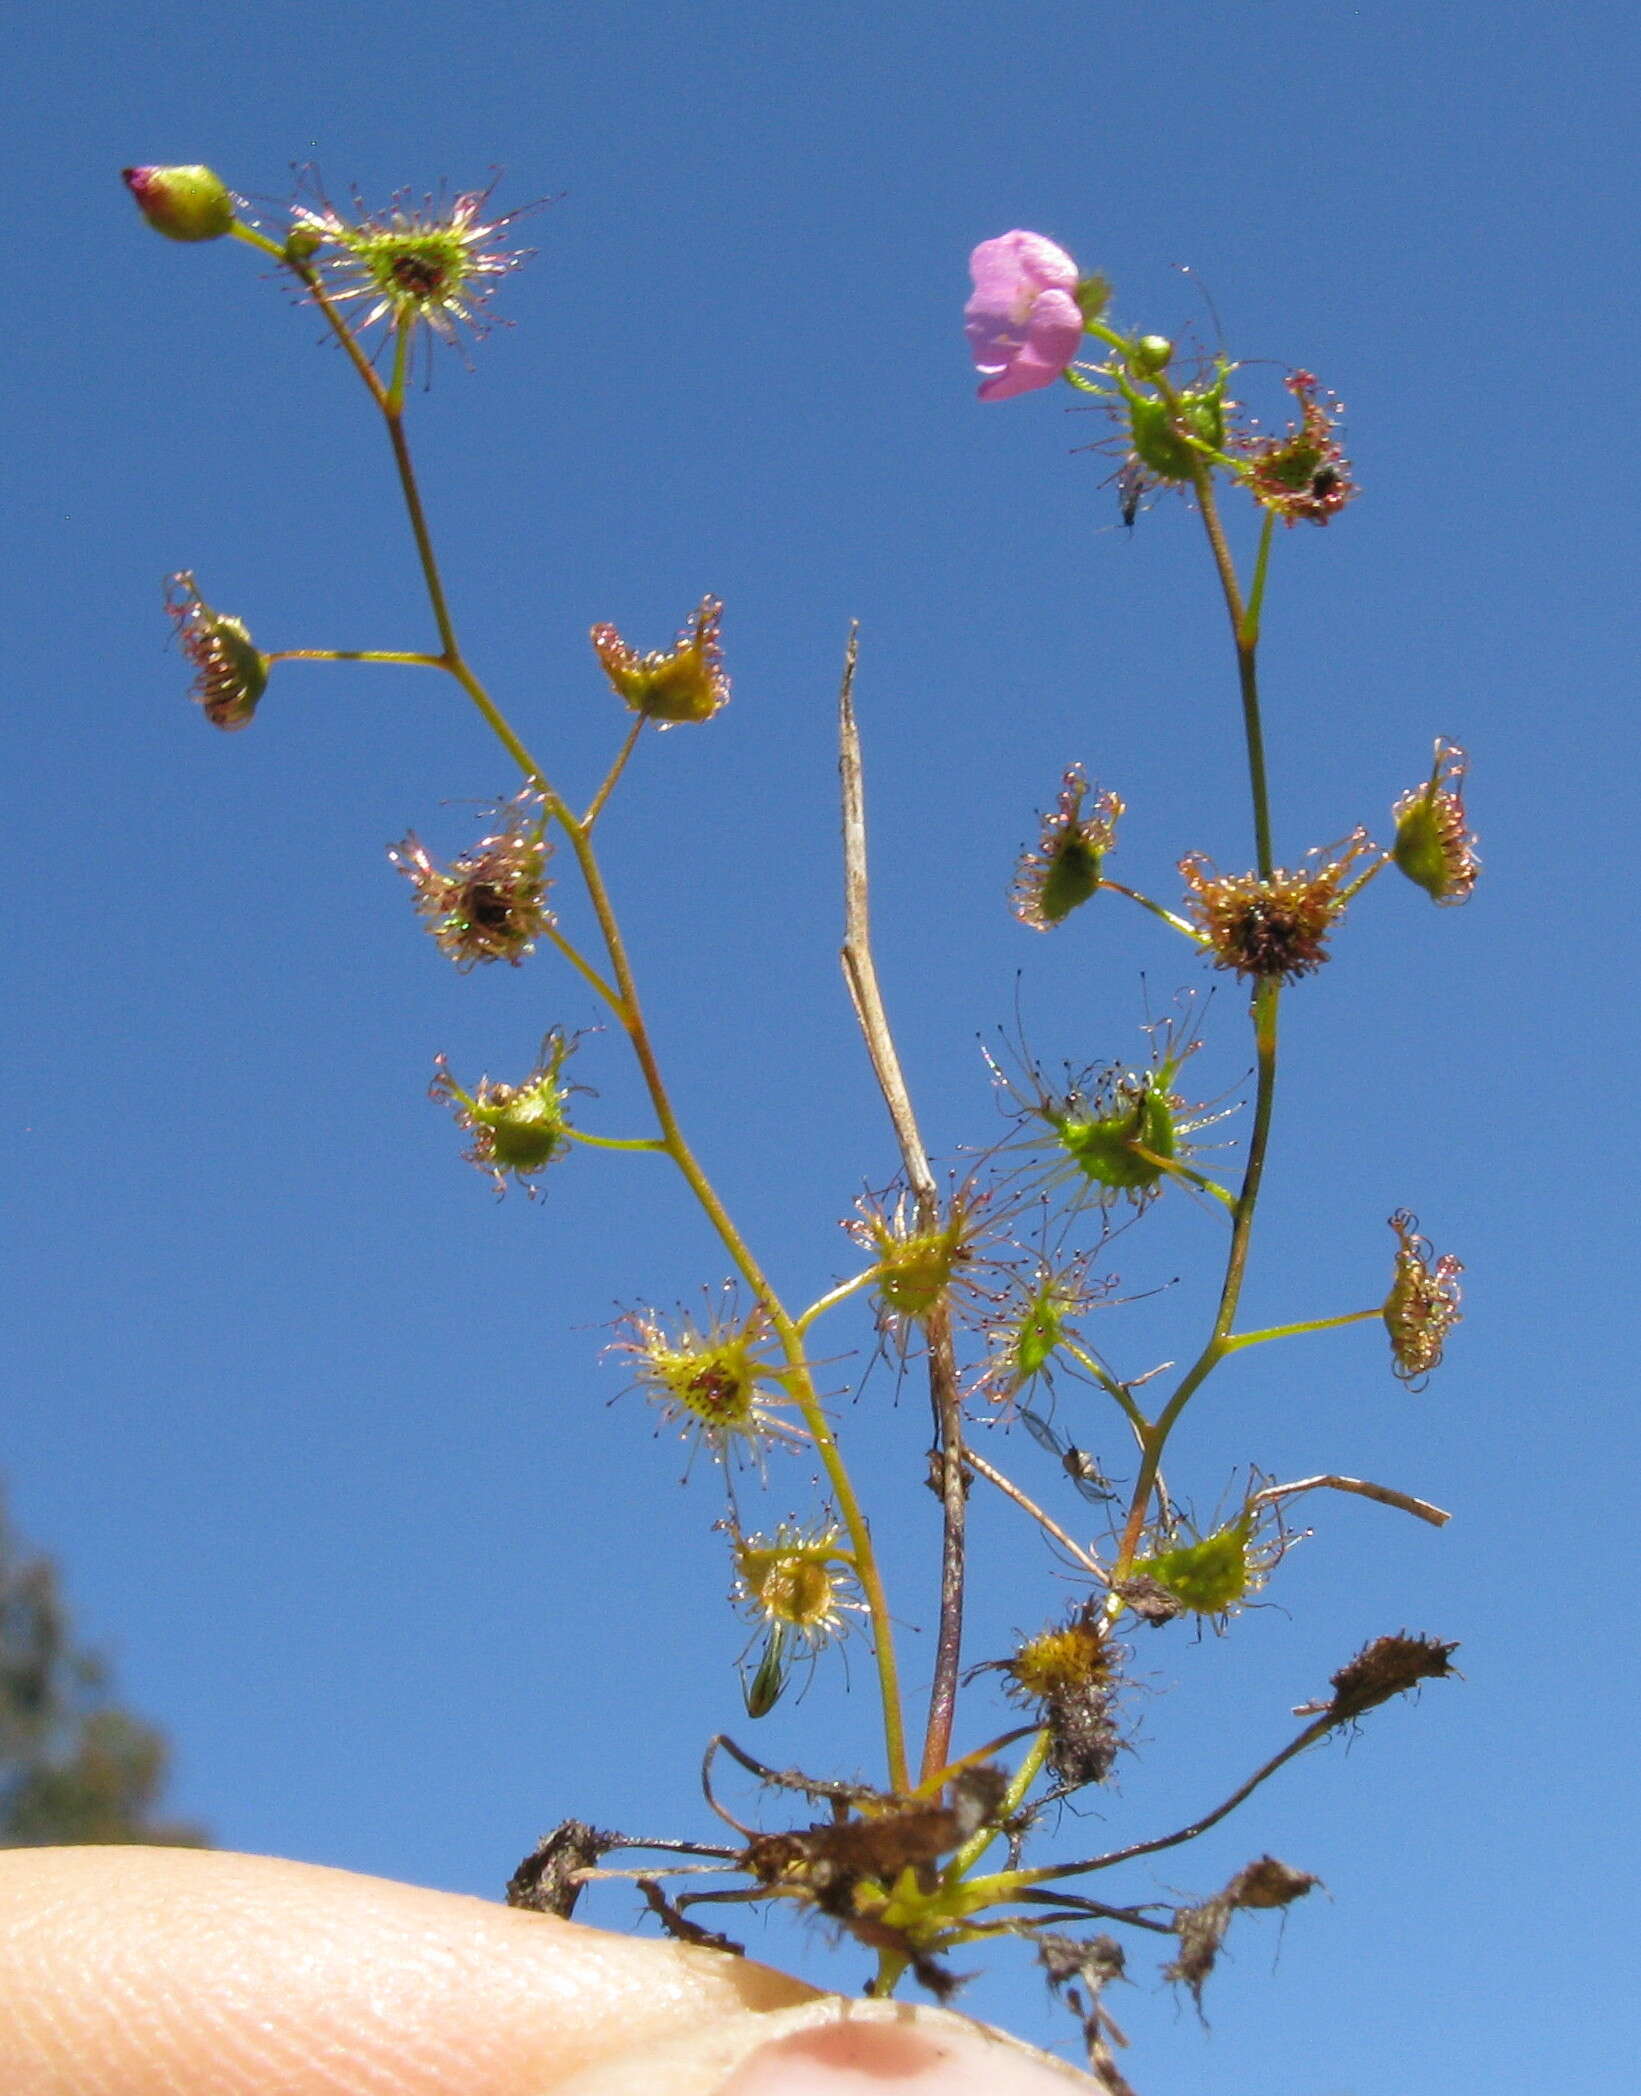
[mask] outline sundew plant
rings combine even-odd
[[[1255,1330],[1240,1315],[1277,1102],[1280,1020],[1388,871],[1441,907],[1463,903],[1479,873],[1463,797],[1465,753],[1445,736],[1394,806],[1322,847],[1279,859],[1262,724],[1258,658],[1269,565],[1293,527],[1332,525],[1357,495],[1336,400],[1309,371],[1289,372],[1286,426],[1262,429],[1235,399],[1236,362],[1116,325],[1111,287],[1042,235],[1015,230],[976,246],[965,323],[985,403],[1064,383],[1105,418],[1121,522],[1172,493],[1199,517],[1227,628],[1225,702],[1239,710],[1246,751],[1248,862],[1221,869],[1181,838],[1176,893],[1155,897],[1118,878],[1123,797],[1070,762],[1012,883],[1022,926],[1057,940],[1088,905],[1148,913],[1166,970],[1207,967],[1223,990],[1152,1021],[1147,1056],[1049,1074],[1016,1030],[987,1049],[997,1120],[953,1163],[928,1155],[880,990],[871,947],[862,749],[853,711],[854,637],[845,650],[839,692],[845,979],[901,1158],[894,1183],[862,1198],[829,1256],[839,1278],[816,1301],[790,1301],[727,1206],[680,1119],[605,861],[603,819],[642,741],[676,727],[706,731],[729,698],[720,602],[702,599],[670,646],[647,650],[598,622],[584,669],[614,696],[604,776],[574,783],[540,760],[542,722],[512,714],[472,669],[443,580],[409,442],[410,379],[437,338],[465,352],[521,253],[487,192],[341,208],[309,186],[278,224],[256,223],[210,169],[149,166],[124,177],[148,225],[176,241],[240,240],[322,317],[385,432],[431,614],[432,645],[374,652],[263,645],[185,569],[168,578],[165,601],[207,722],[245,730],[302,664],[411,665],[436,673],[492,730],[511,775],[464,852],[442,864],[411,831],[388,854],[439,963],[540,969],[542,1028],[502,1079],[434,1063],[429,1091],[453,1119],[453,1146],[503,1194],[543,1197],[569,1152],[650,1153],[683,1178],[734,1273],[688,1308],[630,1307],[606,1347],[667,1429],[685,1437],[704,1522],[722,1532],[743,1642],[732,1734],[678,1744],[705,1761],[702,1825],[618,1834],[569,1818],[524,1858],[507,1891],[514,1904],[568,1916],[591,1885],[636,1894],[671,1935],[733,1956],[739,1907],[784,1906],[864,1958],[868,1993],[916,1987],[947,2000],[989,1942],[1024,1941],[1081,2026],[1093,2079],[1116,2096],[1128,2088],[1108,1989],[1140,1949],[1198,2001],[1237,1914],[1290,1907],[1317,1879],[1262,1850],[1208,1895],[1170,1902],[1127,1866],[1182,1847],[1231,1816],[1296,1755],[1451,1669],[1452,1643],[1390,1625],[1336,1669],[1229,1795],[1207,1795],[1186,1825],[1150,1825],[1136,1768],[1135,1651],[1154,1636],[1222,1635],[1277,1573],[1300,1501],[1309,1519],[1340,1493],[1440,1527],[1447,1515],[1400,1485],[1327,1472],[1285,1479],[1247,1468],[1210,1523],[1177,1498],[1193,1399],[1231,1356],[1360,1323],[1360,1370],[1423,1386],[1459,1317],[1458,1265],[1400,1208],[1356,1303]],[[1110,1287],[1100,1254],[1165,1198],[1196,1209],[1213,1286],[1193,1353],[1160,1369],[1110,1359],[1089,1328]],[[964,1648],[968,1509],[984,1493],[1053,1549],[1057,1583],[1029,1592],[1024,1549],[1008,1557],[1009,1607],[1040,1627],[1000,1652]],[[838,1386],[858,1373],[861,1403],[926,1380],[934,1446],[905,1476],[860,1475]],[[876,1542],[931,1487],[940,1505],[940,1549],[921,1594],[890,1595]],[[823,1731],[827,1694],[853,1689],[881,1711],[881,1757],[870,1771],[834,1766]],[[1204,1032],[1247,1024],[1250,1078],[1237,1097],[1195,1101],[1190,1066]],[[802,1769],[770,1766],[747,1742],[754,1723],[802,1693],[810,1745]],[[591,1081],[606,1057],[631,1055],[649,1108],[641,1126],[609,1126]],[[1070,1383],[1106,1415],[1096,1454],[1058,1423],[1056,1389]],[[903,1667],[904,1624],[930,1621],[926,1687]],[[1238,566],[1222,506],[1251,504],[1251,560]],[[593,935],[577,939],[560,918],[559,893],[578,889]],[[722,1801],[728,1774],[762,1800],[751,1824]],[[1106,1786],[1099,1817],[1056,1809]],[[1120,1830],[1111,1847],[1084,1853],[1094,1825]]]

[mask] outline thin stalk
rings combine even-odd
[[[1270,552],[1276,518],[1275,511],[1267,510],[1265,514],[1246,606],[1238,637],[1250,647],[1256,647],[1260,634],[1263,604],[1268,576]]]
[[[1194,489],[1227,609],[1237,660],[1253,809],[1258,871],[1265,878],[1273,871],[1268,782],[1263,743],[1256,665],[1259,623],[1255,615],[1250,628],[1249,613],[1217,506],[1212,466],[1190,443],[1190,432],[1182,427],[1190,457]],[[1180,405],[1178,393],[1163,375],[1154,379],[1161,396],[1178,417]],[[1261,549],[1262,561],[1269,558],[1269,518]],[[1264,588],[1263,565],[1255,572],[1261,600]]]
[[[918,1126],[883,1003],[871,947],[863,768],[852,694],[858,651],[858,624],[851,626],[839,694],[839,721],[846,931],[841,957],[855,1012],[897,1139],[921,1231],[932,1232],[940,1227],[940,1197]],[[961,1401],[949,1309],[944,1300],[923,1320],[943,1515],[938,1627],[921,1768],[924,1778],[949,1764],[959,1674],[966,1550],[966,1499]]]
[[[1019,1488],[975,1452],[971,1444],[965,1448],[964,1463],[1026,1512],[1074,1558],[1076,1562],[1094,1578],[1104,1583],[1107,1577],[1103,1569],[1073,1538]]]
[[[1212,1333],[1203,1350],[1141,1440],[1141,1457],[1128,1517],[1113,1574],[1114,1581],[1125,1576],[1139,1548],[1164,1447],[1176,1421],[1196,1391],[1231,1349],[1231,1329],[1244,1281],[1252,1227],[1267,1153],[1275,1092],[1279,981],[1268,978],[1260,980],[1253,999],[1257,1073],[1255,1107],[1246,1166],[1233,1218],[1224,1279]]]
[[[427,667],[443,671],[449,668],[442,656],[404,651],[367,651],[306,648],[270,652],[266,658],[270,663],[299,661],[380,664]]]
[[[865,1288],[876,1278],[875,1269],[867,1269],[829,1291],[806,1309],[795,1320],[795,1329],[804,1334],[818,1318]]]
[[[1130,1390],[1116,1378],[1093,1356],[1074,1341],[1062,1340],[1062,1348],[1073,1359],[1077,1361],[1118,1404],[1142,1441],[1151,1423],[1134,1402]]]
[[[1382,1305],[1322,1319],[1310,1320],[1251,1332],[1230,1334],[1227,1338],[1224,1351],[1229,1353],[1272,1340],[1320,1332],[1351,1325],[1358,1322],[1383,1317]]]
[[[1200,949],[1205,948],[1208,942],[1204,935],[1186,920],[1137,890],[1101,875],[1099,889],[1117,893],[1135,902],[1190,940],[1192,944]]]
[[[592,1147],[614,1151],[647,1152],[668,1155],[668,1145],[661,1138],[616,1138],[598,1135],[566,1125],[562,1131],[568,1139]]]
[[[1340,1720],[1328,1713],[1312,1721],[1291,1741],[1268,1760],[1216,1808],[1186,1826],[1167,1835],[1134,1844],[1099,1857],[1072,1864],[1040,1867],[1019,1872],[1017,1881],[1022,1885],[1039,1884],[1063,1877],[1087,1873],[1178,1846],[1203,1834],[1224,1819],[1280,1768],[1335,1727]]]
[[[599,814],[621,776],[636,746],[646,722],[644,715],[640,714],[633,722],[610,769],[581,820],[582,829],[590,833]]]
[[[446,661],[454,673],[462,658],[430,534],[403,425],[403,397],[396,402],[384,394],[382,405],[418,557]]]
[[[1341,910],[1394,862],[1393,853],[1385,852],[1337,896],[1336,908]]]
[[[1409,1494],[1365,1480],[1329,1473],[1293,1482],[1264,1488],[1248,1502],[1250,1508],[1263,1503],[1273,1503],[1317,1489],[1332,1489],[1362,1497],[1412,1515],[1436,1527],[1442,1527],[1452,1518],[1449,1512]]]
[[[623,1017],[623,1007],[619,993],[588,963],[575,946],[550,922],[543,926],[542,934],[581,975],[618,1018]]]

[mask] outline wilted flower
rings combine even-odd
[[[1049,1766],[1061,1783],[1072,1789],[1105,1780],[1121,1746],[1114,1708],[1125,1651],[1112,1641],[1102,1603],[1090,1600],[1074,1607],[1065,1622],[1021,1643],[1008,1661],[999,1663],[1011,1696],[1032,1706],[1050,1735]]]
[[[832,1523],[807,1532],[784,1522],[773,1537],[735,1537],[736,1598],[765,1638],[764,1652],[752,1679],[742,1683],[749,1716],[765,1716],[783,1692],[792,1666],[798,1658],[812,1659],[847,1628],[847,1615],[863,1611],[853,1560],[842,1530]]]
[[[1190,893],[1187,905],[1211,949],[1215,966],[1247,978],[1295,981],[1317,970],[1329,957],[1325,946],[1332,923],[1349,897],[1342,891],[1346,875],[1357,860],[1374,847],[1360,828],[1333,849],[1334,855],[1307,869],[1235,876],[1214,874],[1202,854],[1189,854],[1179,865]]]
[[[790,1438],[794,1431],[773,1418],[771,1407],[789,1402],[780,1379],[784,1372],[764,1353],[772,1334],[766,1311],[759,1305],[744,1317],[737,1316],[732,1291],[725,1290],[719,1309],[709,1309],[701,1325],[685,1313],[671,1331],[650,1311],[629,1312],[619,1327],[630,1336],[613,1343],[612,1351],[630,1356],[636,1365],[638,1385],[669,1421],[679,1421],[685,1433],[697,1433],[716,1456],[735,1444],[758,1451],[774,1433]]]
[[[704,598],[670,651],[639,655],[610,623],[593,626],[590,637],[609,682],[633,711],[664,726],[706,722],[729,701],[730,683],[722,668],[718,630],[724,606],[711,595]]]
[[[1326,1705],[1316,1706],[1341,1723],[1353,1722],[1368,1710],[1418,1686],[1423,1680],[1449,1678],[1455,1671],[1449,1663],[1458,1643],[1440,1641],[1422,1634],[1404,1632],[1377,1637],[1330,1678],[1335,1694]]]
[[[569,1150],[567,1102],[573,1093],[586,1088],[562,1084],[559,1073],[577,1044],[555,1028],[543,1041],[538,1064],[517,1087],[482,1078],[475,1093],[469,1094],[451,1077],[445,1057],[439,1055],[429,1096],[453,1107],[459,1125],[475,1138],[464,1158],[490,1175],[498,1195],[504,1194],[509,1175],[534,1199],[537,1190],[526,1182]]]
[[[122,178],[150,227],[172,239],[189,243],[221,237],[231,232],[235,216],[233,196],[218,176],[206,166],[134,167],[122,170]]]
[[[1447,1334],[1461,1318],[1460,1261],[1449,1253],[1435,1259],[1430,1241],[1418,1234],[1416,1217],[1401,1209],[1388,1220],[1398,1239],[1393,1285],[1382,1310],[1391,1342],[1395,1375],[1411,1386],[1420,1387],[1441,1361]]]
[[[359,332],[385,319],[396,332],[424,325],[452,345],[459,343],[461,326],[476,340],[489,331],[484,309],[498,281],[528,258],[530,250],[510,250],[499,244],[506,229],[524,214],[520,211],[486,222],[482,217],[495,183],[483,190],[446,197],[426,196],[416,208],[407,189],[396,194],[382,212],[371,216],[355,191],[355,217],[346,217],[321,196],[294,204],[287,253],[316,269],[332,303],[369,302],[357,326]]]
[[[972,358],[983,377],[978,396],[984,401],[1003,400],[1052,384],[1074,360],[1085,330],[1085,306],[1078,301],[1078,266],[1064,250],[1040,234],[1017,229],[974,247],[969,263],[975,287],[965,307],[965,325]]]
[[[1469,831],[1463,793],[1466,759],[1464,749],[1438,736],[1431,774],[1423,786],[1412,789],[1397,800],[1393,812],[1397,830],[1392,854],[1400,871],[1441,905],[1456,906],[1469,899],[1481,870],[1474,835]]]
[[[1247,483],[1256,501],[1291,525],[1302,520],[1325,526],[1359,491],[1335,431],[1340,408],[1336,400],[1326,407],[1318,397],[1318,380],[1308,371],[1295,371],[1285,382],[1301,407],[1301,420],[1283,436],[1251,440],[1245,446]]]
[[[1097,793],[1091,813],[1082,813],[1089,786],[1082,767],[1074,764],[1065,772],[1056,808],[1045,819],[1038,849],[1025,854],[1017,871],[1011,897],[1015,915],[1029,927],[1046,931],[1098,891],[1103,858],[1115,843],[1116,824],[1124,811],[1124,802],[1113,792]]]
[[[208,720],[219,729],[232,732],[249,724],[267,683],[271,660],[256,649],[242,620],[215,612],[202,598],[191,571],[177,571],[166,580],[166,610],[176,622],[177,641],[197,673],[190,696],[200,704]]]
[[[392,864],[412,881],[416,891],[416,906],[441,950],[464,972],[478,963],[505,960],[517,966],[532,950],[535,937],[552,921],[545,905],[549,848],[542,824],[539,796],[528,788],[498,810],[500,827],[443,870],[435,864],[413,831],[387,853]]]

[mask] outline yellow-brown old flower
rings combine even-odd
[[[1293,982],[1319,969],[1329,957],[1325,946],[1333,921],[1347,902],[1346,877],[1356,860],[1374,848],[1365,831],[1357,829],[1322,864],[1291,871],[1278,868],[1270,874],[1218,875],[1201,854],[1189,854],[1178,867],[1189,889],[1187,909],[1208,943],[1215,966],[1246,978]]]
[[[435,864],[413,831],[387,852],[391,863],[411,880],[416,892],[416,907],[439,948],[464,972],[479,964],[503,959],[516,966],[533,950],[533,941],[552,921],[545,905],[547,882],[545,870],[550,848],[542,824],[539,796],[528,789],[497,810],[498,828],[444,869]]]
[[[1115,1709],[1124,1650],[1111,1641],[1101,1605],[1092,1601],[1076,1605],[1065,1622],[1021,1643],[1010,1660],[1000,1663],[1011,1697],[1035,1706],[1038,1718],[1049,1733],[1049,1766],[1059,1782],[1071,1790],[1103,1781],[1110,1774],[1121,1744]]]
[[[1426,783],[1403,794],[1393,808],[1396,831],[1393,856],[1400,871],[1442,906],[1458,906],[1469,899],[1481,870],[1474,834],[1470,832],[1462,790],[1467,760],[1463,748],[1438,736],[1431,773]]]
[[[613,624],[596,624],[590,631],[592,643],[612,687],[634,712],[665,726],[709,721],[729,700],[730,683],[722,668],[718,631],[724,606],[710,594],[701,601],[672,650],[641,655],[624,641]]]
[[[1395,1375],[1412,1387],[1422,1387],[1429,1374],[1440,1365],[1447,1335],[1460,1318],[1462,1262],[1449,1253],[1436,1258],[1429,1240],[1418,1234],[1417,1220],[1409,1211],[1399,1210],[1388,1219],[1398,1239],[1393,1285],[1382,1312],[1391,1343]]]

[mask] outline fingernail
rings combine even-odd
[[[1070,2070],[1007,2039],[957,2019],[906,2011],[894,2022],[847,2012],[860,2006],[849,2003],[844,2014],[768,2041],[749,2054],[721,2086],[718,2096],[1063,2096],[1083,2078]]]
[[[556,2087],[552,2096],[1068,2096],[1094,2088],[1086,2076],[1065,2063],[947,2010],[889,2001],[864,2001],[824,1996],[788,2009],[723,2018],[690,2033],[597,2061]]]

